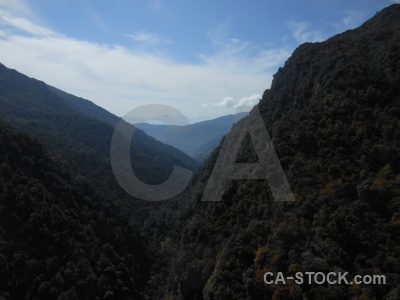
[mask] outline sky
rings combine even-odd
[[[295,48],[305,42],[320,42],[336,34],[359,26],[381,9],[400,0],[280,0],[200,0],[0,0],[0,62],[8,67],[75,95],[89,100],[119,116],[123,116],[131,110],[146,104],[159,104],[168,105],[182,112],[192,122],[215,118],[235,112],[240,105],[252,106],[258,103],[264,91],[269,88],[274,74],[290,56]]]

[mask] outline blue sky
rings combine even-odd
[[[0,0],[0,62],[25,74],[92,101],[119,116],[142,104],[168,104],[179,110],[191,120],[201,120],[234,113],[238,105],[256,105],[263,92],[271,85],[272,76],[300,43],[322,41],[337,33],[357,27],[384,7],[400,1],[394,0],[317,0],[246,1],[242,0],[115,0]]]

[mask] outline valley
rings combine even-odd
[[[191,125],[190,135],[176,137],[167,125],[125,124],[134,131],[129,152],[132,169],[141,181],[150,185],[157,185],[168,179],[175,165],[194,172],[183,193],[165,201],[147,201],[131,197],[117,184],[110,161],[111,142],[115,127],[121,119],[91,102],[0,65],[0,299],[108,299],[382,299],[391,300],[400,298],[400,4],[392,4],[355,29],[346,31],[321,42],[301,44],[273,77],[272,83],[250,114],[231,115]],[[260,115],[294,196],[288,201],[276,201],[267,180],[230,178],[220,201],[202,201],[203,193],[220,155],[223,142],[241,130],[257,109]],[[299,272],[348,272],[351,280],[358,275],[385,275],[386,284],[297,284],[293,281],[265,284],[265,274],[283,274],[294,277]],[[254,151],[254,140],[264,140],[263,130],[255,130],[255,136],[245,135],[236,161],[237,165],[258,164]]]

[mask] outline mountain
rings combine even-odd
[[[170,299],[399,299],[400,292],[400,32],[400,5],[396,4],[384,9],[358,28],[344,32],[320,43],[306,43],[298,47],[275,75],[270,89],[266,90],[257,108],[260,112],[294,196],[290,201],[274,201],[268,183],[264,180],[230,180],[220,202],[202,202],[201,198],[222,147],[217,148],[195,175],[189,189],[182,195],[169,203],[171,213],[178,207],[175,219],[164,219],[162,226],[168,234],[159,237],[164,241],[158,257],[173,257],[158,266],[158,277],[154,277],[151,285],[156,299],[163,297]],[[349,282],[357,275],[365,276],[384,275],[387,284],[318,284],[314,281],[300,284],[288,279],[286,283],[266,284],[263,277],[266,272],[293,276],[300,272],[324,272],[347,273]],[[241,130],[249,116],[232,127],[225,140]],[[243,146],[266,137],[257,135],[245,140]],[[242,158],[251,157],[248,146],[241,154]],[[249,115],[257,114],[254,109]]]
[[[192,157],[199,162],[204,162],[210,155],[214,149],[218,146],[221,141],[222,137],[220,137],[213,140],[207,142],[199,146],[196,150]]]
[[[229,130],[233,123],[238,121],[248,113],[239,113],[235,115],[227,115],[214,119],[200,122],[184,126],[172,125],[160,125],[145,123],[133,124],[138,128],[142,130],[147,134],[162,142],[172,146],[182,151],[188,155],[196,159],[197,161],[202,162],[206,159],[211,152],[219,143],[222,138]]]
[[[259,104],[245,117],[234,125],[211,155],[195,173],[185,191],[169,201],[158,202],[134,201],[116,183],[109,165],[110,141],[116,119],[100,108],[0,65],[0,116],[17,129],[0,121],[0,299],[316,299],[400,299],[400,90],[400,5],[391,5],[357,28],[345,32],[320,43],[307,43],[299,46],[275,75],[270,89],[265,91]],[[264,129],[257,127],[236,141],[241,147],[235,160],[213,173],[227,142],[232,142],[259,113],[293,193],[289,201],[274,201],[273,175],[263,179],[231,179],[225,187],[222,178],[234,176],[229,164],[235,162],[237,168],[246,167],[250,178],[259,174],[259,169],[250,170],[249,166],[263,166],[258,146],[269,149]],[[158,182],[170,174],[173,165],[196,168],[197,164],[178,150],[163,144],[137,130],[131,155],[133,166],[139,177],[148,182]],[[350,282],[357,276],[384,276],[386,284],[320,284],[308,281],[306,272],[343,273]],[[220,201],[201,201],[207,185],[213,180],[225,189]],[[266,284],[263,277],[266,272],[283,275],[287,283]],[[286,277],[295,275],[303,274],[304,284],[298,284]],[[274,165],[268,166],[261,173],[273,174]],[[235,158],[233,148],[227,158]]]
[[[154,253],[145,247],[149,242],[148,233],[141,230],[141,224],[151,210],[156,209],[159,204],[136,200],[127,194],[116,182],[110,163],[110,147],[115,125],[120,119],[88,101],[66,93],[0,65],[0,281],[0,299],[113,299],[142,299],[154,260]],[[180,151],[156,140],[130,125],[124,124],[134,130],[131,149],[132,166],[136,176],[146,183],[156,184],[167,179],[175,165],[194,170],[198,167],[198,163]]]
[[[139,237],[139,229],[132,225],[131,216],[121,211],[112,199],[98,191],[87,178],[72,173],[66,165],[48,153],[40,142],[16,131],[0,119],[0,299],[114,299],[145,299],[143,293],[145,285],[150,275],[149,270],[151,263],[148,251]]]
[[[109,159],[111,140],[115,126],[120,119],[89,101],[71,95],[43,83],[0,65],[0,116],[18,129],[36,137],[43,141],[52,152],[56,153],[68,161],[74,172],[90,177],[100,188],[115,189],[116,183],[111,171]],[[132,140],[131,155],[133,168],[138,178],[147,183],[155,184],[162,182],[167,179],[175,165],[195,171],[198,166],[197,162],[177,149],[162,143],[147,135],[139,129],[135,129]]]
[[[85,116],[105,122],[114,127],[120,120],[120,118],[109,112],[101,107],[97,106],[92,102],[83,98],[72,95],[54,87],[48,85],[49,90],[61,98],[71,107],[76,111],[84,114]]]

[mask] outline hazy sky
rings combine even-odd
[[[119,116],[142,104],[167,104],[176,108],[193,120],[205,119],[233,113],[236,106],[242,104],[253,105],[257,103],[265,89],[269,88],[273,75],[300,43],[321,41],[344,30],[357,27],[384,7],[399,1],[379,0],[283,0],[279,1],[269,0],[116,0],[0,0],[0,62],[23,73],[73,94],[90,100]]]

